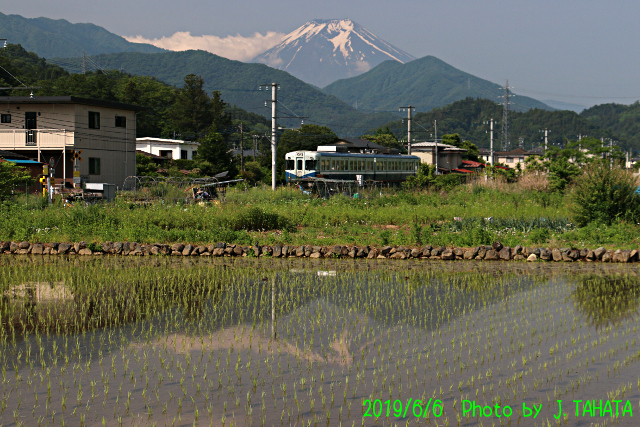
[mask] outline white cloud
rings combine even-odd
[[[283,62],[283,60],[277,56],[277,53],[272,53],[265,57],[264,56],[257,59],[258,62],[263,63],[273,68],[280,68]]]
[[[190,32],[177,32],[171,36],[153,39],[148,39],[141,36],[125,36],[124,38],[130,42],[151,44],[158,47],[174,51],[181,51],[193,49],[204,50],[229,59],[244,61],[250,60],[259,54],[269,49],[279,43],[286,34],[270,31],[263,35],[256,32],[252,37],[244,37],[239,35],[233,36],[219,37],[211,35],[192,36]]]
[[[369,62],[363,60],[356,62],[356,71],[360,73],[364,73],[370,70],[371,68],[371,66]]]

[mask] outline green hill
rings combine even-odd
[[[323,89],[326,93],[337,97],[352,106],[357,105],[359,111],[397,111],[398,107],[410,105],[415,106],[418,111],[428,111],[468,97],[489,99],[497,102],[504,92],[499,85],[477,77],[457,69],[433,56],[429,56],[403,64],[395,61],[386,61],[369,71],[358,76],[334,82]],[[512,110],[525,111],[531,108],[552,109],[547,105],[534,99],[522,96],[512,98]]]
[[[307,117],[303,122],[329,127],[342,136],[359,136],[367,129],[394,119],[398,115],[389,113],[369,114],[360,112],[333,96],[329,95],[283,71],[277,70],[262,64],[240,62],[227,59],[205,51],[191,50],[180,52],[165,52],[153,54],[137,53],[119,53],[98,55],[90,58],[105,69],[118,69],[132,74],[153,77],[172,85],[181,86],[185,75],[192,73],[203,77],[206,91],[220,91],[225,102],[267,117],[271,116],[270,107],[265,108],[265,101],[271,100],[271,93],[258,90],[261,84],[277,83],[281,86],[278,92],[279,108],[278,115],[282,117]],[[299,127],[302,119],[283,119],[278,122],[285,127]]]
[[[612,104],[602,104],[584,110],[580,115],[594,125],[608,130],[615,134],[621,143],[633,147],[637,150],[640,149],[640,102],[636,102],[630,105]]]
[[[494,118],[494,149],[501,150],[501,130],[502,106],[489,100],[468,98],[443,107],[436,108],[429,112],[415,114],[412,127],[414,140],[419,141],[433,140],[434,127],[433,123],[437,120],[438,130],[438,135],[458,133],[464,140],[468,140],[480,147],[488,148],[490,144],[489,126],[485,123]],[[549,144],[560,144],[567,138],[573,140],[577,139],[579,134],[597,137],[613,137],[614,133],[608,129],[603,129],[572,111],[549,111],[538,109],[531,109],[525,112],[512,112],[510,116],[510,132],[511,148],[519,147],[519,138],[523,139],[524,148],[528,150],[543,144],[545,135],[540,131],[546,128],[550,129],[549,138]],[[406,138],[407,125],[400,120],[396,120],[385,125],[398,137]],[[626,140],[621,146],[626,147]]]
[[[8,15],[0,13],[0,29],[2,29],[2,37],[7,38],[10,43],[22,45],[25,49],[45,58],[82,56],[85,51],[89,56],[101,53],[126,52],[136,51],[143,52],[160,52],[164,50],[151,45],[129,42],[122,37],[112,33],[103,28],[93,24],[85,23],[74,24],[62,19],[56,20],[42,17],[29,19],[18,15]]]

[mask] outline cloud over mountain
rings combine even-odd
[[[280,43],[285,34],[277,32],[270,31],[265,34],[256,33],[252,36],[246,37],[241,35],[221,37],[210,35],[193,36],[188,32],[176,32],[173,36],[151,39],[146,38],[140,35],[123,37],[129,42],[150,44],[162,48],[174,51],[182,51],[194,49],[204,50],[229,59],[242,61],[246,61],[250,60],[261,53]]]

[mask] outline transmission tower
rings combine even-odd
[[[509,130],[509,123],[510,101],[510,89],[508,79],[504,88],[501,88],[504,90],[503,101],[503,107],[502,130],[502,140],[501,142],[503,151],[507,151],[510,149]]]

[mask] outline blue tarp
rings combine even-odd
[[[32,160],[21,160],[5,159],[6,161],[18,164],[42,164],[44,163],[40,162]]]

